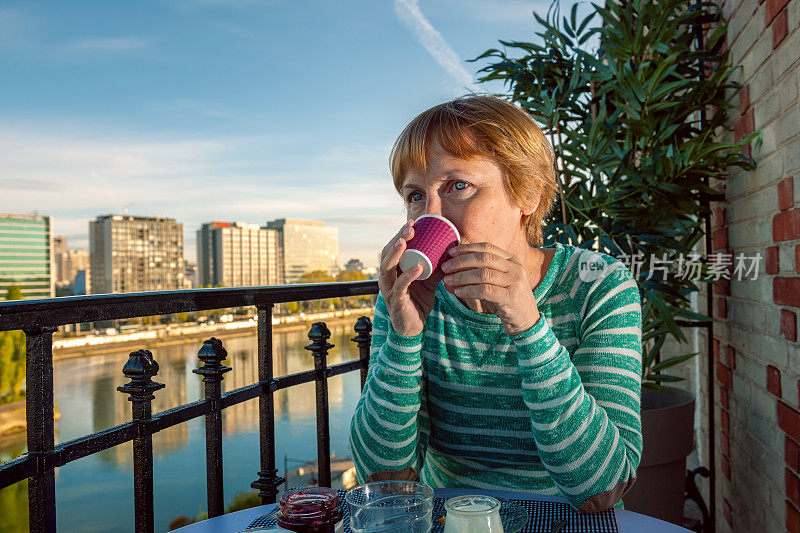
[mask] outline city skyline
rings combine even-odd
[[[173,217],[184,222],[186,258],[196,257],[195,233],[206,220],[246,220],[260,225],[280,217],[317,219],[340,229],[340,259],[360,258],[366,266],[377,266],[377,254],[405,220],[402,202],[393,187],[387,164],[391,145],[406,123],[425,108],[471,91],[503,92],[501,83],[474,84],[475,72],[487,63],[465,61],[499,45],[497,39],[535,40],[533,10],[543,16],[550,2],[457,0],[288,4],[251,0],[182,0],[171,3],[146,2],[135,5],[98,2],[64,5],[33,1],[6,3],[0,11],[0,66],[6,74],[0,95],[4,123],[0,128],[0,186],[14,202],[0,202],[0,210],[53,215],[53,233],[66,236],[73,247],[88,249],[87,221],[105,213]]]

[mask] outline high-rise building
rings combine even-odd
[[[97,294],[184,289],[185,266],[183,254],[183,225],[170,218],[117,215],[104,215],[89,223],[91,271],[91,293]]]
[[[64,267],[65,255],[68,249],[67,240],[67,236],[53,236],[53,255],[55,267],[55,278],[54,283],[57,285],[62,285],[71,283],[71,280],[67,280],[67,275]]]
[[[88,283],[88,278],[90,271],[90,259],[88,251],[80,249],[68,249],[63,255],[63,260],[64,278],[67,284],[73,284],[76,276],[79,271],[85,271]]]
[[[52,217],[47,216],[0,213],[0,299],[4,298],[8,287],[13,284],[20,288],[24,298],[48,298],[54,295],[55,276],[53,254]]]
[[[212,222],[203,224],[197,232],[198,276],[200,286],[216,286],[233,287],[275,285],[281,284],[283,279],[278,262],[278,231],[271,229],[261,228],[256,225],[239,222]]]
[[[193,289],[198,288],[199,284],[198,264],[191,262],[187,260],[185,263],[185,287],[188,289]]]
[[[281,218],[266,223],[268,228],[277,230],[281,267],[283,271],[284,279],[286,284],[297,283],[302,274],[319,270],[335,276],[339,273],[338,260],[338,228],[326,227],[323,221]]]

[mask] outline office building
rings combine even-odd
[[[278,235],[276,230],[261,228],[257,225],[238,222],[211,222],[203,224],[197,232],[198,278],[200,287],[218,286],[231,287],[277,285],[282,283],[282,275],[278,262]]]
[[[281,218],[266,223],[268,228],[277,230],[278,238],[279,258],[285,282],[289,284],[296,283],[303,274],[318,270],[323,271],[335,277],[339,273],[338,260],[338,228],[326,227],[323,221]]]
[[[68,248],[67,243],[67,237],[58,235],[53,237],[53,255],[55,267],[55,278],[54,283],[57,285],[63,285],[71,283],[71,280],[66,280],[67,276],[64,267],[65,255]]]
[[[53,255],[52,216],[0,213],[0,299],[4,299],[9,286],[13,284],[20,288],[24,299],[39,298],[48,298],[54,296],[55,277]]]
[[[184,289],[185,266],[183,252],[183,225],[170,218],[154,217],[140,217],[124,215],[104,215],[89,223],[91,284],[91,293],[96,294]]]

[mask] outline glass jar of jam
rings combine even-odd
[[[334,489],[323,487],[308,487],[289,490],[282,495],[279,502],[279,512],[277,516],[277,523],[281,528],[299,533],[343,533],[342,514],[338,492]]]

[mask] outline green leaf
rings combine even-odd
[[[700,354],[696,352],[694,353],[686,354],[684,355],[671,357],[667,359],[663,360],[659,363],[653,366],[651,370],[657,372],[670,367],[674,366],[690,359]]]

